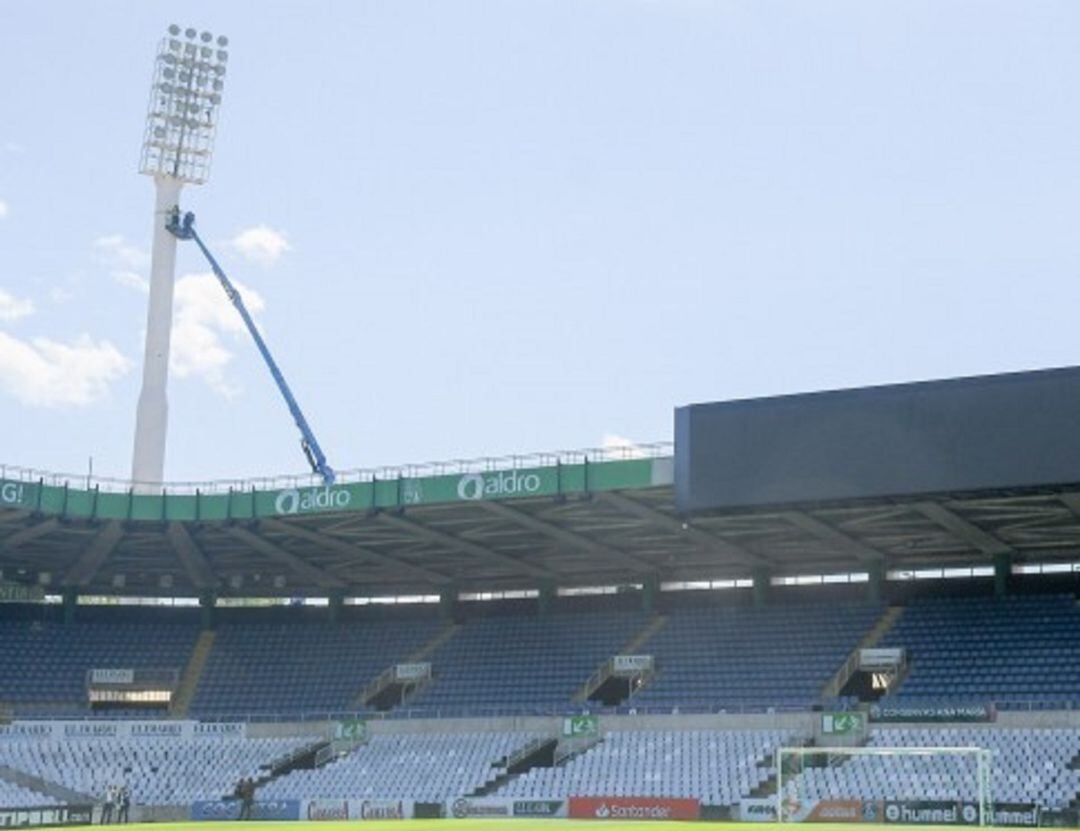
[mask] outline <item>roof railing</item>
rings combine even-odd
[[[539,452],[347,470],[338,472],[335,486],[354,483],[495,472],[499,471],[661,458],[673,455],[674,443],[665,441],[640,444],[622,444],[576,450]],[[167,482],[162,485],[162,492],[172,495],[281,490],[291,488],[323,487],[324,483],[319,475],[307,473],[219,480]],[[108,492],[126,493],[140,484],[126,479],[85,474],[51,472],[29,467],[0,464],[0,481],[17,481]]]

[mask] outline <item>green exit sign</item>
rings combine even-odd
[[[865,714],[860,712],[839,712],[835,713],[822,713],[822,734],[839,735],[858,733],[865,729]]]

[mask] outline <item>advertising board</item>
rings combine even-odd
[[[210,821],[235,820],[239,818],[241,805],[239,800],[231,799],[197,801],[191,804],[190,819],[197,821]],[[278,821],[287,820],[299,820],[301,805],[300,800],[256,800],[253,805],[251,815],[252,820]]]
[[[863,648],[859,650],[859,669],[864,670],[883,670],[895,667],[903,662],[905,649],[901,648],[882,648]]]
[[[934,801],[926,800],[918,801],[910,800],[908,801],[886,801],[884,809],[884,819],[886,823],[898,823],[912,825],[977,825],[979,818],[978,807],[974,804],[955,801]]]
[[[614,673],[618,675],[639,673],[652,671],[654,664],[654,659],[652,655],[641,655],[617,655],[613,657],[613,661],[612,668]]]
[[[700,802],[696,799],[637,797],[575,797],[571,796],[568,805],[568,816],[574,818],[604,820],[698,820],[700,815]]]
[[[91,670],[90,675],[90,681],[94,684],[132,684],[134,681],[135,673],[134,669],[126,668],[96,668]]]
[[[737,817],[740,821],[749,822],[777,822],[776,799],[771,797],[761,797],[757,798],[747,797],[739,801]]]
[[[0,828],[18,828],[48,826],[86,825],[92,824],[92,806],[59,806],[24,808],[0,808]]]
[[[414,815],[414,802],[410,800],[366,798],[362,799],[323,798],[306,800],[301,803],[300,818],[309,821],[337,821],[402,820],[410,818]]]
[[[447,803],[447,816],[459,819],[472,818],[506,818],[512,816],[513,800],[504,798],[480,798],[460,797]]]
[[[880,822],[882,818],[882,803],[875,800],[841,799],[824,799],[785,805],[785,816],[789,821],[810,822],[843,823]]]
[[[395,665],[394,674],[395,680],[409,682],[423,680],[431,677],[431,666],[430,662],[414,662],[410,663],[401,663]]]
[[[553,800],[535,799],[537,800],[514,800],[511,813],[516,817],[555,817],[566,816],[564,801],[559,799]]]
[[[991,704],[971,704],[973,705],[950,706],[884,705],[872,705],[869,711],[870,721],[879,723],[928,722],[988,722],[996,720],[996,710]]]

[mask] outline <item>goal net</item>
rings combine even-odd
[[[776,815],[780,822],[877,822],[949,825],[992,825],[993,807],[990,789],[991,751],[976,747],[799,747],[777,749],[775,762],[777,774]]]

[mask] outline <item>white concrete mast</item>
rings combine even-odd
[[[132,472],[136,492],[149,493],[160,491],[163,481],[168,413],[167,389],[177,240],[165,227],[179,206],[179,195],[184,184],[203,184],[208,178],[228,56],[228,38],[171,25],[157,52],[139,172],[153,177],[155,188],[150,284],[142,386],[137,407]]]

